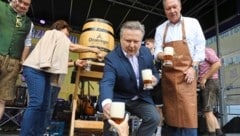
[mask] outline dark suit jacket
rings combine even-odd
[[[108,98],[113,100],[114,101],[126,101],[131,99],[132,98],[137,95],[139,98],[148,103],[154,104],[151,96],[150,91],[144,90],[143,89],[143,82],[141,72],[142,68],[143,69],[149,68],[152,69],[153,74],[159,81],[159,74],[155,66],[154,65],[152,56],[148,48],[141,46],[141,47],[139,51],[138,61],[139,65],[139,73],[140,77],[139,82],[139,86],[138,88],[137,83],[134,71],[129,60],[128,59],[124,54],[120,45],[116,45],[118,46],[105,57],[105,64],[103,77],[101,81],[100,82],[100,103],[99,103],[101,106],[102,101]]]

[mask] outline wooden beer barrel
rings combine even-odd
[[[112,26],[112,24],[108,21],[103,19],[97,18],[91,18],[87,20],[83,26],[81,35],[80,36],[79,40],[79,44],[86,46],[95,47],[99,48],[101,50],[101,54],[102,54],[104,58],[107,54],[109,52],[114,49],[114,32]],[[85,53],[80,53],[79,58],[82,59],[89,59],[94,61],[98,61],[95,53],[87,52]]]

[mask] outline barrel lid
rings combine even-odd
[[[105,23],[112,26],[112,23],[107,20],[100,18],[90,18],[86,20],[86,24],[88,22],[92,22],[92,21]]]

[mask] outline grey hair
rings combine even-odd
[[[126,22],[122,25],[122,26],[120,30],[120,38],[122,36],[124,29],[136,30],[140,30],[142,33],[144,37],[145,32],[145,28],[143,24],[142,24],[138,21],[128,21]]]
[[[164,9],[165,7],[166,0],[162,0],[163,5]],[[180,4],[181,7],[181,0],[178,0],[178,1]]]

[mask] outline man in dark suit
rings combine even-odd
[[[141,46],[142,39],[145,33],[144,26],[140,22],[136,21],[129,21],[124,23],[120,31],[120,45],[117,45],[116,48],[105,57],[105,64],[103,77],[100,83],[100,104],[102,107],[104,116],[108,119],[110,118],[109,113],[112,101],[121,101],[125,102],[126,110],[132,114],[137,116],[143,120],[137,132],[137,136],[152,136],[156,129],[159,123],[160,119],[159,113],[156,109],[153,101],[151,95],[150,90],[143,90],[144,87],[142,77],[141,70],[146,69],[151,69],[153,74],[152,79],[152,85],[155,86],[158,82],[160,77],[158,72],[152,60],[152,55],[148,48]],[[110,126],[106,120],[104,123],[104,136],[112,135],[109,130]]]

